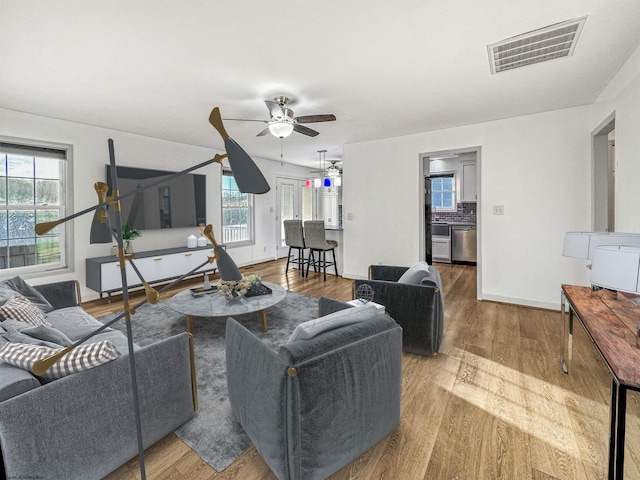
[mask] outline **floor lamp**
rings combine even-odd
[[[129,296],[126,272],[126,261],[132,262],[135,254],[125,254],[122,236],[122,225],[120,200],[157,185],[157,181],[122,195],[118,189],[114,143],[110,138],[108,144],[113,189],[110,197],[106,197],[108,190],[103,182],[98,182],[94,185],[98,198],[98,204],[59,220],[37,224],[34,231],[39,235],[43,235],[62,223],[93,211],[94,215],[90,233],[90,243],[111,243],[114,238],[117,242],[123,292],[123,313],[72,345],[49,357],[36,362],[33,367],[33,374],[41,375],[65,355],[81,344],[122,318],[126,318],[126,325],[136,428],[141,479],[146,480],[143,442],[135,364],[134,350],[131,327],[131,316],[135,313],[135,309],[148,302],[155,303],[158,299],[158,292],[150,288],[136,267],[135,269],[147,291],[147,298],[132,308],[129,303]],[[225,144],[226,154],[217,154],[211,159],[172,175],[176,177],[215,162],[222,164],[222,159],[227,158],[241,193],[263,194],[270,190],[268,183],[255,163],[250,157],[227,133],[223,125],[219,109],[215,106],[209,117],[209,121],[221,136]],[[217,267],[223,280],[236,280],[240,274],[237,265],[226,252],[215,240],[212,227],[208,225],[204,231],[213,245],[214,255],[200,266],[185,274],[160,291],[166,290],[208,263],[217,262]],[[114,207],[116,224],[114,230],[110,224],[107,211],[109,207]]]

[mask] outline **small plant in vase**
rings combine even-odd
[[[135,229],[131,229],[128,224],[122,225],[122,239],[125,244],[125,253],[133,253],[131,242],[136,238],[142,236],[142,234],[139,230]]]

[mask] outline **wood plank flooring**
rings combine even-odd
[[[610,376],[583,332],[576,328],[572,375],[565,375],[559,365],[561,326],[558,312],[476,300],[476,270],[472,266],[437,264],[443,280],[445,300],[445,334],[439,354],[431,358],[404,353],[401,427],[373,448],[332,476],[332,480],[376,479],[429,480],[450,479],[489,480],[595,479],[606,478],[608,455]],[[185,480],[271,480],[275,478],[254,447],[250,447],[224,472],[215,472],[172,433],[147,450],[145,456],[147,478]],[[329,274],[325,283],[319,274],[303,278],[294,270],[285,275],[285,260],[278,260],[240,269],[246,274],[259,273],[264,280],[280,284],[289,290],[346,301],[352,299],[352,281]],[[626,479],[640,478],[640,401],[637,394],[630,392],[628,403]],[[97,317],[118,310],[119,304],[100,300],[84,304],[85,309]],[[107,477],[111,480],[139,478],[138,461],[134,459]],[[163,295],[164,299],[187,286],[183,285]]]

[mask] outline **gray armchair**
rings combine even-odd
[[[369,269],[369,280],[354,280],[354,293],[361,284],[368,284],[374,289],[374,302],[384,305],[387,313],[403,328],[403,351],[428,356],[436,354],[442,341],[444,322],[444,307],[441,276],[435,267],[429,265],[429,274],[418,284],[397,283],[399,279],[408,269],[407,267],[376,265],[371,265]]]
[[[304,480],[324,479],[365,452],[399,426],[400,416],[402,338],[400,327],[388,316],[373,309],[368,309],[370,318],[326,331],[306,340],[297,340],[280,347],[276,353],[232,318],[228,318],[226,334],[227,381],[231,406],[234,414],[267,464],[279,479]],[[351,306],[326,299],[320,299],[320,314]]]

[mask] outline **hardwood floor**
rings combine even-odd
[[[332,476],[333,480],[390,478],[408,480],[456,479],[487,480],[595,479],[606,478],[608,451],[610,376],[583,332],[576,329],[572,375],[564,375],[559,365],[561,326],[558,312],[476,300],[476,267],[458,265],[436,264],[442,276],[445,301],[445,335],[438,355],[431,357],[403,354],[403,387],[401,427],[356,460]],[[145,456],[147,479],[264,480],[275,478],[254,447],[250,447],[224,472],[215,472],[172,433],[147,450]],[[280,284],[289,290],[346,301],[352,299],[352,281],[329,274],[325,283],[320,275],[302,279],[296,270],[284,274],[285,261],[279,260],[241,269],[246,274],[259,273],[264,280]],[[636,393],[630,393],[628,402],[626,478],[640,478],[640,402]],[[118,303],[101,300],[83,305],[89,313],[98,316],[118,310]],[[110,480],[140,478],[136,459],[106,477]],[[179,289],[163,294],[165,298],[186,287],[182,285]]]

